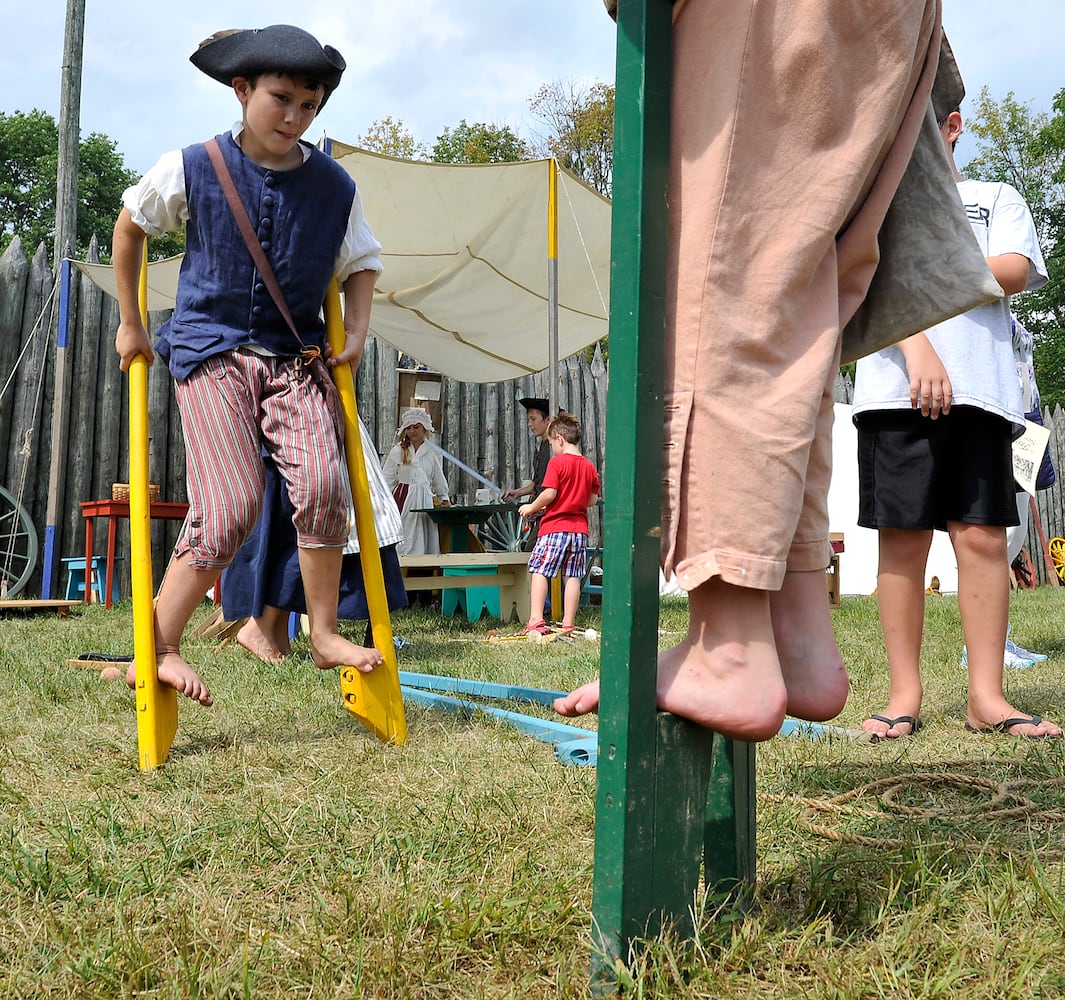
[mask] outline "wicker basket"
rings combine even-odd
[[[116,501],[128,502],[130,498],[130,487],[128,483],[114,483],[112,487],[112,499]],[[158,484],[149,484],[149,502],[155,502],[159,499],[160,493],[160,488]]]

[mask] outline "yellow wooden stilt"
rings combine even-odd
[[[148,383],[148,362],[142,354],[134,359],[129,370],[130,457],[129,462],[131,561],[138,746],[141,770],[151,770],[165,763],[177,729],[177,693],[173,688],[160,684],[157,677],[154,628],[154,594],[151,551],[149,482]],[[147,247],[140,274],[140,303],[142,320],[147,328]]]
[[[372,509],[361,434],[359,428],[354,382],[350,366],[338,365],[332,372],[343,409],[345,429],[345,454],[353,496],[363,578],[374,642],[384,659],[383,665],[366,675],[350,666],[340,668],[341,691],[345,707],[381,740],[402,744],[407,740],[407,729],[382,567]],[[335,355],[343,350],[345,339],[338,284],[334,278],[326,297],[325,317],[328,342]]]

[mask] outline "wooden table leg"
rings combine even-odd
[[[94,539],[94,520],[92,516],[87,516],[85,519],[86,526],[85,531],[85,562],[84,581],[83,602],[87,604],[91,603],[91,597],[90,584],[92,568],[92,558]]]
[[[105,597],[105,609],[110,610],[112,606],[112,601],[117,525],[117,516],[113,515],[109,517],[107,556],[105,584],[106,588]]]

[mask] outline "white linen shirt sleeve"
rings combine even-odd
[[[163,154],[157,162],[137,183],[124,191],[122,197],[122,204],[129,212],[134,223],[150,236],[158,236],[168,232],[180,230],[189,215],[185,189],[184,169],[182,152],[178,150]]]
[[[348,226],[339,251],[336,268],[338,283],[342,284],[352,273],[364,270],[372,270],[380,273],[383,269],[380,259],[381,244],[375,238],[366,220],[360,193],[356,187],[348,222]]]

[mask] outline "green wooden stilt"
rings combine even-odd
[[[620,0],[618,26],[613,195],[608,449],[604,515],[605,565],[610,569],[610,586],[604,588],[593,920],[592,990],[600,996],[617,990],[617,962],[626,960],[632,942],[670,925],[689,935],[703,866],[708,886],[720,884],[730,891],[754,878],[753,747],[728,741],[694,724],[654,709],[657,656],[661,462],[663,441],[663,350],[672,0]]]
[[[728,893],[741,905],[747,902],[756,871],[756,856],[755,745],[733,740],[714,734],[710,782],[707,799],[704,847],[704,876],[707,889]]]

